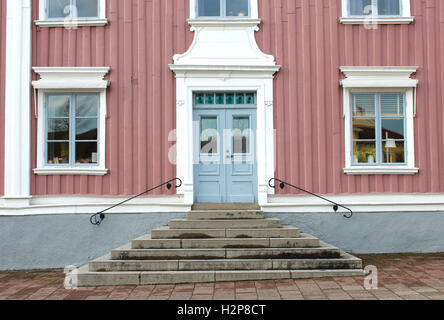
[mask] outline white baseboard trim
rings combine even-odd
[[[0,216],[15,216],[38,215],[82,214],[93,214],[98,212],[129,198],[126,197],[103,197],[93,196],[89,197],[83,196],[49,196],[45,197],[37,196],[30,199],[29,206],[9,206],[5,199],[0,199]],[[183,196],[155,196],[153,197],[145,197],[132,200],[116,208],[110,210],[108,213],[112,214],[125,213],[175,213],[188,212],[192,206],[184,204]]]
[[[52,215],[69,214],[92,214],[125,200],[125,197],[75,196],[36,196],[29,199],[29,205],[24,201],[22,206],[15,203],[11,205],[10,199],[0,198],[0,216]],[[328,199],[348,207],[356,213],[363,212],[444,212],[444,194],[366,194],[362,195],[326,195]],[[191,204],[186,204],[182,195],[175,196],[157,196],[138,198],[109,211],[114,214],[123,213],[179,213],[191,211]],[[331,204],[315,197],[309,196],[290,196],[268,195],[268,203],[261,206],[266,213],[333,213]],[[346,211],[340,209],[340,212]]]
[[[348,207],[355,212],[431,212],[444,211],[444,194],[364,194],[362,195],[327,195],[326,198],[337,203]],[[293,213],[320,213],[333,212],[332,204],[311,196],[289,196],[269,195],[267,204],[261,207],[266,212]],[[348,212],[340,209],[340,212]]]

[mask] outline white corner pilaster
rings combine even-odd
[[[28,206],[30,202],[30,176],[31,172],[30,161],[30,125],[31,99],[30,95],[31,73],[31,0],[7,0],[7,25],[6,48],[6,72],[5,125],[5,176],[4,207],[19,207]]]

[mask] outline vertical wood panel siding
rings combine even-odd
[[[415,22],[410,25],[379,25],[377,30],[367,30],[362,26],[343,25],[338,22],[341,12],[341,0],[259,0],[259,12],[263,22],[257,36],[258,43],[264,52],[275,56],[282,68],[275,79],[275,126],[277,130],[277,149],[276,176],[313,191],[325,194],[370,193],[429,193],[444,192],[444,115],[442,108],[444,101],[444,43],[441,36],[444,32],[444,0],[411,1]],[[189,0],[107,0],[107,14],[110,24],[105,27],[83,27],[76,30],[66,30],[62,28],[33,28],[33,66],[112,66],[109,77],[106,155],[109,174],[104,177],[50,176],[32,176],[32,194],[131,195],[175,175],[175,168],[168,160],[168,150],[174,143],[168,141],[168,135],[175,127],[175,79],[168,67],[174,53],[184,53],[191,43],[193,36],[186,21],[189,15]],[[342,90],[339,85],[341,65],[350,66],[395,65],[419,66],[418,113],[415,119],[415,158],[421,173],[414,176],[346,176],[342,170],[345,165],[344,120],[342,116]],[[36,166],[36,119],[32,117],[32,166]],[[38,19],[38,0],[33,0],[33,19]],[[2,0],[2,18],[5,7]],[[0,35],[4,41],[4,28]],[[0,96],[4,86],[0,85]],[[4,128],[3,120],[0,129]]]
[[[410,25],[380,25],[377,30],[368,30],[361,26],[343,25],[338,22],[342,9],[340,0],[261,0],[260,13],[263,23],[257,37],[259,45],[264,52],[274,55],[282,68],[275,80],[275,126],[277,130],[277,153],[276,176],[313,191],[324,194],[376,193],[433,193],[444,192],[444,113],[442,108],[444,101],[444,42],[442,36],[444,29],[444,1],[434,0],[411,0],[412,14],[416,21]],[[418,113],[414,121],[415,129],[415,152],[416,164],[420,169],[420,174],[413,176],[396,175],[358,176],[347,176],[342,172],[345,165],[345,148],[342,89],[338,81],[343,78],[339,71],[340,66],[373,66],[420,66],[416,78],[420,81],[417,100]],[[294,193],[288,189],[279,193]]]
[[[0,138],[0,196],[4,196],[4,142],[5,118],[5,79],[6,47],[6,1],[0,1]]]
[[[110,173],[104,177],[82,176],[32,176],[31,187],[33,195],[79,194],[84,195],[132,195],[175,176],[176,168],[168,160],[168,151],[174,145],[174,141],[168,141],[169,133],[175,129],[175,79],[168,66],[176,52],[185,52],[192,41],[193,36],[186,21],[189,15],[189,6],[186,0],[155,0],[151,1],[133,0],[107,0],[107,16],[110,25],[103,27],[81,27],[75,30],[69,30],[62,28],[41,28],[33,27],[33,66],[111,66],[111,71],[108,77],[111,83],[107,93],[108,107],[106,149],[106,165]],[[32,125],[32,166],[36,167],[36,121],[33,116]],[[38,0],[33,2],[33,20],[38,19]],[[171,194],[163,190],[153,194]]]

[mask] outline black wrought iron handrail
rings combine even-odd
[[[95,225],[100,226],[103,221],[106,217],[105,212],[124,204],[132,200],[150,192],[160,188],[164,186],[166,186],[169,191],[172,187],[172,182],[176,181],[175,189],[176,188],[178,188],[182,186],[182,180],[178,178],[174,178],[174,179],[169,180],[157,186],[143,192],[128,199],[110,207],[95,214],[90,217],[90,220],[91,224]]]
[[[345,206],[339,204],[326,198],[304,189],[296,186],[289,183],[276,178],[272,178],[269,182],[269,186],[272,188],[276,188],[276,183],[272,186],[272,181],[278,182],[281,189],[284,189],[286,185],[311,195],[319,198],[332,204],[333,204],[333,210],[338,213],[339,207],[346,209],[351,213],[347,214],[344,214],[344,217],[350,219],[348,218],[352,218],[353,214],[353,211],[349,208]]]

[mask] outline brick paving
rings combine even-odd
[[[364,277],[288,280],[236,282],[201,284],[126,286],[80,288],[72,290],[65,290],[63,286],[64,275],[62,270],[0,272],[0,300],[131,300],[444,300],[444,253],[439,254],[403,254],[381,255],[360,255],[364,262],[364,266],[373,265],[378,268],[378,289],[368,290],[364,287]]]

